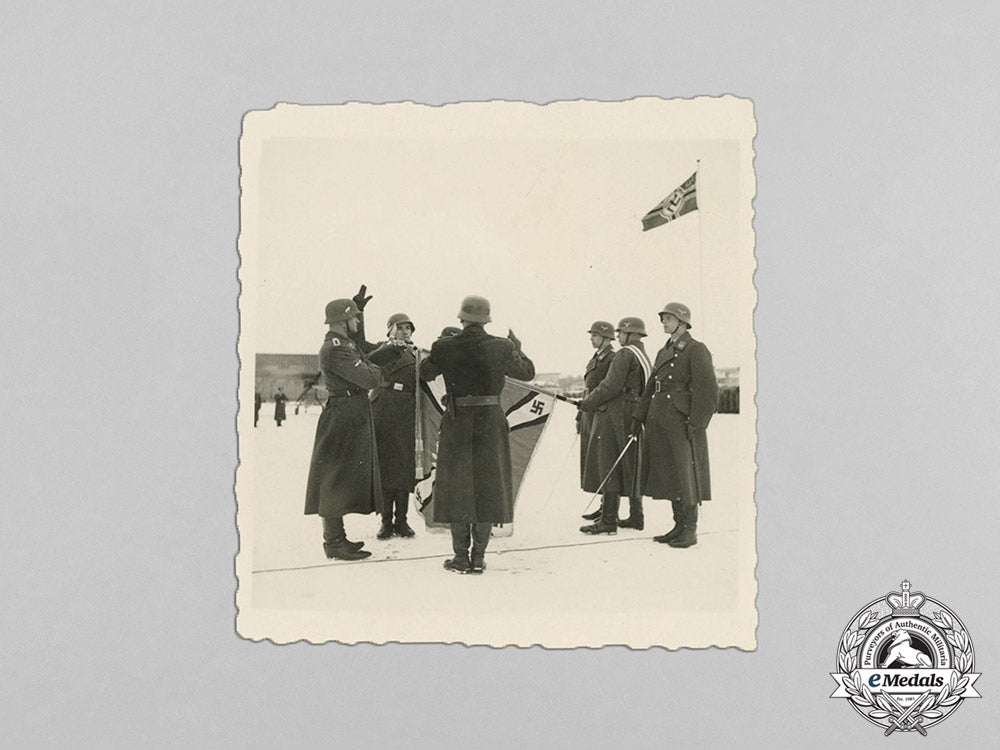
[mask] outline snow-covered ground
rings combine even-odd
[[[238,493],[241,554],[238,562],[240,633],[255,638],[361,641],[451,642],[562,646],[624,643],[639,647],[654,645],[754,645],[753,452],[753,426],[745,415],[716,415],[709,429],[714,500],[702,505],[697,545],[684,551],[650,541],[673,525],[669,502],[645,499],[646,530],[621,529],[616,536],[589,537],[578,531],[591,496],[579,490],[575,409],[559,402],[535,455],[517,501],[512,536],[491,539],[483,576],[459,576],[442,569],[443,561],[452,555],[447,530],[429,530],[412,507],[409,520],[418,535],[411,539],[377,540],[378,516],[346,516],[349,539],[363,540],[372,557],[359,562],[327,561],[321,545],[321,519],[303,514],[304,490],[319,407],[296,415],[290,406],[288,420],[279,428],[272,419],[273,405],[264,404],[258,428],[243,429]]]

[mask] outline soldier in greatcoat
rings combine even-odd
[[[273,398],[274,404],[274,418],[279,428],[286,417],[286,407],[287,397],[284,392],[282,387],[279,387]]]
[[[643,453],[642,470],[645,494],[654,498],[671,500],[675,527],[653,540],[675,547],[689,547],[695,544],[699,504],[711,499],[708,449],[706,430],[718,403],[718,386],[710,352],[705,345],[690,336],[691,312],[685,304],[671,302],[659,314],[668,340],[655,358],[652,375],[646,383],[631,430],[637,435],[645,424],[646,449]]]
[[[585,396],[594,391],[605,377],[611,364],[613,353],[612,342],[615,336],[614,327],[609,321],[595,321],[589,329],[591,344],[595,351],[586,366],[584,377]],[[593,420],[593,412],[578,410],[576,417],[576,421],[580,444],[580,481],[583,488],[586,469],[586,462]],[[596,521],[601,517],[602,511],[600,507],[595,511],[584,515],[585,520]]]
[[[489,301],[482,297],[470,296],[463,300],[458,316],[462,326],[460,334],[435,341],[428,357],[421,362],[421,378],[430,381],[443,374],[446,387],[446,411],[442,419],[438,447],[437,472],[434,489],[433,521],[450,524],[454,556],[445,562],[445,569],[459,573],[482,573],[485,568],[484,557],[493,524],[513,522],[513,487],[508,423],[499,399],[507,376],[528,381],[535,376],[534,364],[522,353],[520,342],[511,331],[506,339],[488,335],[483,326],[491,320]]]
[[[349,513],[368,514],[381,507],[381,491],[373,422],[368,390],[379,385],[382,378],[379,368],[366,360],[350,337],[357,331],[359,307],[352,299],[339,299],[330,302],[325,309],[328,331],[319,354],[320,369],[329,397],[318,421],[307,486],[305,514],[319,514],[323,519],[324,549],[329,559],[358,560],[370,556],[370,552],[361,549],[363,542],[353,542],[347,539],[343,516]]]
[[[581,532],[589,534],[617,534],[618,516],[620,497],[624,494],[630,498],[630,527],[642,529],[643,525],[639,474],[639,445],[629,445],[630,428],[635,408],[651,368],[641,340],[646,334],[643,320],[627,316],[621,320],[616,330],[620,347],[614,354],[607,374],[596,388],[579,402],[580,411],[594,413],[583,477],[583,489],[588,492],[603,491],[601,517],[592,525],[581,527]]]
[[[395,535],[409,538],[416,534],[407,521],[409,497],[415,486],[415,425],[417,349],[411,341],[416,326],[405,313],[391,315],[387,323],[387,340],[374,348],[368,355],[368,359],[382,370],[383,382],[372,393],[371,397],[383,497],[383,508],[377,539],[387,539]]]

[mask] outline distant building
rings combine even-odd
[[[267,402],[271,400],[278,387],[282,387],[290,400],[294,401],[298,399],[300,394],[317,381],[319,372],[318,354],[255,354],[255,388]]]

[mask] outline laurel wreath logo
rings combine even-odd
[[[942,610],[933,613],[932,620],[944,633],[947,640],[955,650],[955,669],[962,674],[961,679],[954,673],[938,694],[931,694],[931,699],[909,713],[905,723],[917,729],[923,719],[933,720],[941,718],[945,713],[940,709],[952,707],[961,700],[970,681],[967,675],[973,669],[973,651],[969,636],[960,623],[947,612]],[[872,720],[899,719],[902,715],[898,707],[882,694],[874,695],[859,673],[855,673],[853,680],[846,676],[843,685],[852,702],[861,709],[873,709],[864,713]],[[858,659],[855,650],[864,639],[866,634],[879,620],[877,611],[869,610],[859,616],[856,625],[848,627],[844,632],[838,651],[838,664],[844,675],[849,675],[857,669]]]

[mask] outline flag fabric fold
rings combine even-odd
[[[647,231],[676,219],[698,208],[696,182],[697,172],[695,172],[645,215],[642,219],[643,231]]]
[[[501,396],[501,405],[506,415],[510,429],[511,462],[515,509],[517,505],[518,494],[532,457],[545,429],[556,399],[553,395],[539,392],[526,383],[507,378]],[[443,400],[446,391],[442,378],[429,382],[421,381],[419,395],[424,457],[425,476],[417,482],[415,490],[418,509],[429,529],[447,529],[449,525],[433,523],[433,487],[436,468],[438,435],[444,411]],[[495,525],[493,536],[509,536],[512,532],[512,525]]]

